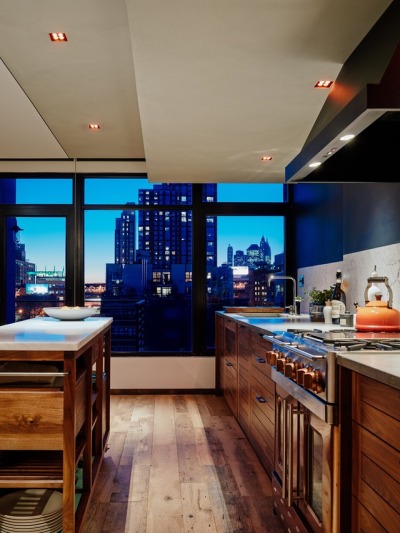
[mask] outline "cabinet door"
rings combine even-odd
[[[250,420],[250,377],[251,355],[251,331],[249,327],[244,325],[238,325],[238,395],[238,421],[245,433],[247,434],[249,430]]]
[[[238,354],[237,341],[238,337],[237,330],[237,323],[234,321],[229,319],[225,319],[224,326],[224,358],[223,383],[224,395],[228,404],[236,418],[238,417]]]
[[[259,334],[253,331],[252,336],[251,382],[250,380],[250,404],[251,408],[250,415],[250,431],[249,438],[260,460],[269,474],[272,475],[274,457],[275,419],[275,384],[271,378],[271,368],[266,359],[266,354],[270,347],[269,343]]]
[[[352,497],[352,531],[398,531],[398,525],[400,521],[400,434],[400,391],[367,377],[353,373],[353,419],[352,434],[353,440]]]

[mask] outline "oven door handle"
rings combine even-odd
[[[298,422],[299,424],[300,417],[304,415],[305,411],[300,407],[296,407],[290,402],[287,407],[288,411],[287,422],[287,434],[288,448],[287,453],[288,457],[287,472],[288,480],[287,499],[287,503],[290,508],[293,503],[293,457],[294,445],[293,438],[294,416],[298,417]],[[302,436],[304,434],[301,432]],[[300,444],[298,441],[298,445]]]
[[[287,490],[286,488],[287,480],[287,404],[286,400],[282,398],[281,400],[282,404],[281,408],[283,417],[282,424],[282,449],[283,453],[282,460],[282,499],[285,499]]]
[[[288,473],[288,479],[287,502],[289,507],[291,507],[293,502],[293,404],[289,403],[287,408],[288,412],[288,418],[287,416],[288,424],[287,430],[288,434],[287,438],[288,442],[288,447],[287,451],[288,459],[288,463],[287,467]]]

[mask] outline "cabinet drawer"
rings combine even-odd
[[[247,371],[240,367],[239,378],[239,388],[238,392],[239,396],[238,401],[238,419],[240,424],[246,433],[248,431],[250,420],[250,392],[249,375]]]
[[[354,375],[356,392],[353,404],[353,419],[381,439],[385,441],[397,450],[400,450],[400,413],[398,407],[400,403],[400,391],[360,375]]]
[[[269,421],[268,426],[272,436],[274,432],[275,414],[275,398],[273,394],[268,390],[262,387],[256,382],[252,381],[250,392],[250,403],[252,411],[259,409],[265,417],[267,417]]]
[[[238,359],[239,365],[248,369],[251,362],[251,357],[252,353],[251,348],[251,338],[250,331],[248,327],[239,325],[238,330]]]
[[[271,392],[273,394],[275,394],[275,384],[271,378],[271,366],[262,358],[256,357],[258,358],[253,358],[251,372],[252,378],[255,379]]]
[[[381,470],[383,475],[386,474],[395,480],[398,485],[398,492],[400,495],[400,471],[398,466],[400,465],[400,452],[365,429],[353,421],[353,437],[354,445],[360,452],[362,456],[372,461]],[[356,469],[354,473],[358,476]]]
[[[0,394],[0,450],[22,450],[26,449],[37,450],[63,450],[63,392],[59,391],[6,391],[2,390]]]
[[[396,450],[357,424],[353,421],[353,437],[354,445],[359,452],[353,470],[353,492],[359,503],[368,509],[369,513],[389,531],[394,530],[394,525],[400,521],[400,503],[398,497],[400,490],[400,476],[398,466],[400,462],[400,452]]]
[[[235,417],[237,417],[237,393],[238,389],[237,376],[237,372],[231,367],[226,367],[224,371],[224,396]]]
[[[398,421],[400,421],[400,411],[398,407],[400,403],[400,390],[394,388],[362,375],[355,373],[353,375],[355,388],[353,389],[358,391],[358,396],[361,401],[366,403],[394,418]]]
[[[262,334],[259,334],[255,332],[252,332],[252,343],[251,343],[253,355],[257,357],[266,358],[266,353],[270,348],[270,343],[264,339]]]
[[[256,399],[257,393],[252,388],[251,393],[250,436],[249,434],[250,440],[258,456],[268,473],[271,473],[273,468],[274,448],[274,423],[271,419],[270,409],[266,403],[261,403]]]

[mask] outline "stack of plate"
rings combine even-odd
[[[62,493],[60,492],[48,489],[26,489],[7,494],[0,498],[0,533],[20,533],[24,532],[35,533],[58,533],[62,528]]]

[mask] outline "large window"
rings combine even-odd
[[[1,310],[1,324],[42,313],[39,298],[44,296],[43,305],[82,305],[98,307],[100,315],[113,317],[112,334],[112,351],[114,356],[178,354],[185,355],[205,355],[213,353],[215,311],[227,305],[269,305],[272,297],[265,288],[265,278],[270,272],[285,271],[285,185],[205,184],[150,184],[144,176],[79,176],[62,177],[28,177],[0,179],[1,226],[3,230],[3,245],[7,259],[6,269],[0,266],[2,281],[0,294],[7,303]],[[22,229],[17,237],[9,229],[14,226]],[[34,308],[19,297],[38,303]]]

